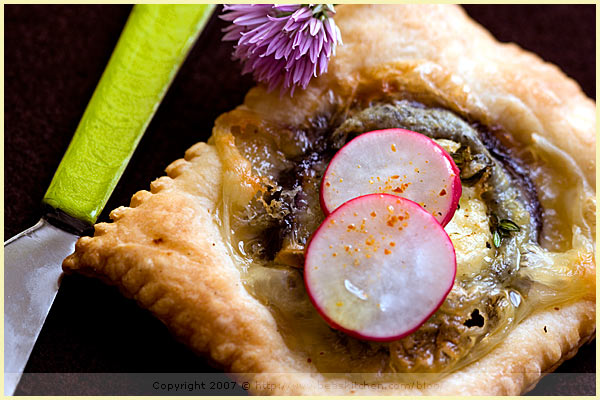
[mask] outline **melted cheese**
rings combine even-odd
[[[483,269],[489,268],[493,260],[494,251],[492,248],[492,237],[489,227],[489,220],[486,213],[487,207],[474,188],[463,187],[463,193],[459,202],[460,208],[456,211],[454,216],[445,228],[456,250],[457,266],[457,273],[458,277],[472,277],[476,275]]]
[[[455,286],[440,310],[419,330],[410,336],[397,342],[379,344],[357,340],[332,330],[316,312],[305,292],[301,270],[278,264],[278,260],[262,262],[243,250],[262,234],[261,226],[250,215],[246,216],[240,212],[270,176],[257,176],[250,166],[263,166],[266,161],[254,152],[258,148],[251,143],[217,131],[215,142],[224,161],[223,207],[219,214],[224,237],[236,262],[240,266],[244,284],[248,291],[271,311],[288,346],[309,355],[320,372],[338,371],[340,365],[348,366],[348,372],[409,371],[414,365],[426,371],[451,372],[483,356],[509,333],[511,328],[537,309],[587,296],[593,296],[595,284],[595,259],[591,230],[595,216],[592,191],[584,185],[578,196],[566,196],[562,189],[537,192],[544,207],[544,231],[556,231],[553,220],[563,220],[554,216],[559,212],[571,216],[566,225],[574,227],[572,233],[561,229],[561,245],[566,251],[555,253],[533,242],[526,243],[525,231],[508,254],[494,247],[489,222],[487,206],[481,197],[480,188],[464,186],[459,208],[446,228],[456,250],[457,264],[457,277]],[[538,176],[554,178],[559,172],[540,170],[545,167],[533,167],[530,173],[539,188],[561,189],[563,181],[556,181],[551,188],[540,184]],[[465,327],[464,322],[476,307],[485,320],[483,327]],[[529,215],[511,209],[515,223],[523,227],[530,226]],[[452,140],[438,139],[438,143],[451,154],[460,146]],[[549,165],[566,170],[563,155],[559,153]],[[441,356],[440,360],[432,360],[432,348],[431,344]],[[590,203],[586,209],[580,206],[581,199]],[[567,208],[584,212],[564,213]],[[238,139],[242,152],[234,147]],[[565,208],[557,199],[568,201]],[[517,259],[501,259],[514,254]],[[538,156],[542,150],[539,146],[535,151]],[[238,218],[235,227],[229,223]],[[484,333],[486,340],[478,341]],[[520,299],[515,303],[510,296]]]

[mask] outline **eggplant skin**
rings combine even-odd
[[[75,253],[64,262],[62,268],[96,277],[115,285],[164,322],[179,340],[239,376],[240,383],[250,376],[258,382],[249,389],[254,394],[287,395],[315,394],[400,395],[516,395],[527,390],[595,335],[595,126],[595,105],[561,70],[513,44],[500,43],[455,5],[408,4],[404,5],[343,5],[336,8],[336,22],[344,35],[344,43],[331,60],[328,71],[289,99],[259,86],[250,90],[241,106],[218,117],[208,144],[198,143],[167,168],[167,175],[153,182],[149,190],[136,193],[129,207],[120,207],[111,213],[114,223],[97,225],[94,238],[80,238]],[[449,110],[490,127],[500,126],[517,142],[507,147],[519,150],[525,145],[537,159],[527,163],[544,209],[541,248],[533,246],[521,258],[519,274],[535,284],[518,288],[533,295],[519,305],[519,319],[503,338],[495,332],[487,338],[502,338],[493,345],[486,341],[463,358],[460,372],[444,374],[436,384],[420,388],[397,384],[400,374],[380,375],[384,389],[359,384],[373,376],[365,372],[390,367],[388,351],[336,334],[314,311],[305,295],[299,268],[268,266],[244,253],[239,237],[251,239],[252,226],[240,225],[233,235],[234,214],[251,202],[258,190],[278,191],[269,185],[281,178],[269,173],[269,167],[303,155],[304,147],[293,145],[298,134],[331,133],[329,122],[336,111],[349,112],[366,93],[377,101],[387,98],[410,99]],[[270,162],[261,166],[244,155],[241,148],[254,149]],[[479,329],[478,319],[471,310],[460,310],[456,310],[473,319],[468,329]],[[324,373],[334,369],[345,374],[333,376]],[[307,124],[320,120],[317,131]],[[462,204],[455,217],[467,210]],[[440,350],[452,355],[451,346]],[[536,284],[549,290],[535,291]]]
[[[461,179],[464,185],[486,184],[487,191],[483,195],[490,212],[502,219],[521,220],[509,211],[514,209],[505,202],[519,202],[518,211],[524,208],[531,225],[525,231],[532,240],[536,241],[541,227],[541,210],[534,184],[524,173],[520,163],[511,157],[505,148],[479,125],[474,127],[452,112],[439,108],[430,108],[413,101],[398,101],[391,104],[382,104],[355,111],[353,116],[342,122],[330,121],[331,129],[324,135],[310,134],[304,136],[312,138],[302,154],[272,164],[267,172],[274,180],[267,188],[238,218],[245,223],[252,219],[258,228],[265,232],[264,236],[251,241],[250,253],[255,257],[268,260],[276,259],[301,268],[303,259],[299,256],[308,239],[324,218],[319,205],[319,183],[328,164],[335,152],[351,139],[363,133],[378,129],[401,128],[418,132],[435,139],[447,139],[459,143],[460,147],[451,156],[462,161],[457,164],[461,170]],[[256,161],[256,155],[249,155],[249,150],[242,145],[241,151],[248,158]],[[318,119],[314,131],[322,127],[322,119]],[[263,166],[269,160],[261,160]]]
[[[524,175],[518,174],[520,162],[513,159],[499,141],[494,140],[484,126],[471,124],[455,113],[439,107],[430,107],[415,101],[402,100],[375,104],[351,110],[343,121],[338,118],[316,118],[311,130],[292,129],[292,134],[304,139],[302,152],[291,157],[278,153],[282,160],[260,159],[260,154],[250,154],[257,148],[238,140],[241,153],[263,168],[269,162],[268,175],[271,183],[249,205],[234,216],[235,226],[252,226],[254,234],[251,240],[244,238],[246,252],[267,266],[303,268],[305,244],[324,218],[319,201],[319,185],[325,170],[334,153],[358,135],[374,130],[400,128],[416,131],[436,140],[445,140],[454,144],[450,152],[460,169],[462,185],[473,189],[485,205],[489,221],[519,221],[518,231],[503,236],[488,257],[493,259],[490,265],[469,267],[478,271],[478,278],[486,283],[473,286],[472,275],[459,275],[456,286],[446,303],[421,329],[404,339],[375,347],[386,353],[389,365],[398,370],[409,372],[435,372],[446,371],[466,356],[481,338],[511,321],[508,317],[514,311],[506,300],[506,289],[514,285],[519,261],[515,256],[527,243],[537,244],[540,208],[534,186]],[[489,232],[493,227],[487,222],[477,228]],[[365,348],[361,352],[368,352],[364,343],[356,342],[352,346]],[[480,316],[476,324],[471,315]],[[528,286],[521,282],[516,285],[521,287]],[[269,303],[277,303],[277,299],[271,299]]]

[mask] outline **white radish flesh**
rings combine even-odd
[[[424,323],[440,306],[453,286],[456,272],[456,259],[453,246],[447,234],[438,222],[418,205],[410,200],[386,194],[372,194],[359,197],[347,202],[328,216],[313,236],[307,248],[304,273],[307,292],[318,311],[331,326],[360,339],[379,341],[395,340],[411,333]]]
[[[403,197],[414,201],[423,207],[437,219],[443,227],[450,221],[457,207],[462,190],[458,169],[450,155],[431,139],[419,133],[401,129],[388,129],[365,133],[352,140],[336,153],[325,172],[321,185],[321,205],[326,215],[347,201],[362,195],[374,193],[387,193]]]

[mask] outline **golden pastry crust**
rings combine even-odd
[[[592,225],[595,215],[585,214],[595,195],[595,104],[584,96],[576,84],[557,69],[513,45],[500,44],[456,6],[340,6],[336,20],[343,33],[345,42],[330,65],[329,73],[292,99],[266,93],[261,87],[250,90],[244,105],[218,119],[210,144],[198,143],[167,168],[167,175],[152,183],[150,192],[140,191],[133,196],[130,207],[121,207],[110,213],[114,223],[96,225],[95,238],[80,238],[75,253],[65,260],[63,269],[97,277],[119,287],[123,293],[151,311],[169,327],[175,336],[199,353],[207,354],[230,372],[243,374],[238,379],[272,383],[270,387],[249,386],[255,394],[518,394],[533,387],[544,372],[551,371],[595,335],[595,299],[593,294],[560,307],[538,310],[512,330],[507,338],[481,359],[425,388],[389,385],[383,388],[357,387],[348,390],[343,379],[324,377],[302,354],[287,347],[269,310],[247,292],[241,281],[240,272],[221,228],[223,189],[234,184],[241,202],[253,195],[257,184],[248,164],[240,161],[229,129],[247,118],[302,126],[310,117],[351,100],[357,91],[374,90],[379,92],[420,94],[462,114],[509,132],[524,148],[540,146],[540,139],[574,157],[571,183],[583,193],[573,206],[582,210],[584,224]],[[593,275],[595,266],[582,264]]]

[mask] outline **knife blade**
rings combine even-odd
[[[59,287],[62,260],[73,251],[77,238],[94,224],[122,174],[136,146],[158,107],[175,75],[214,9],[214,5],[135,5],[113,53],[62,160],[42,201],[47,211],[38,224],[5,242],[4,252],[4,313],[4,395],[13,394]]]
[[[5,316],[5,381],[5,396],[13,394],[30,353],[33,347],[57,292],[62,271],[60,266],[64,257],[73,251],[75,243],[79,236],[60,229],[41,219],[37,224],[7,241],[4,248]]]

